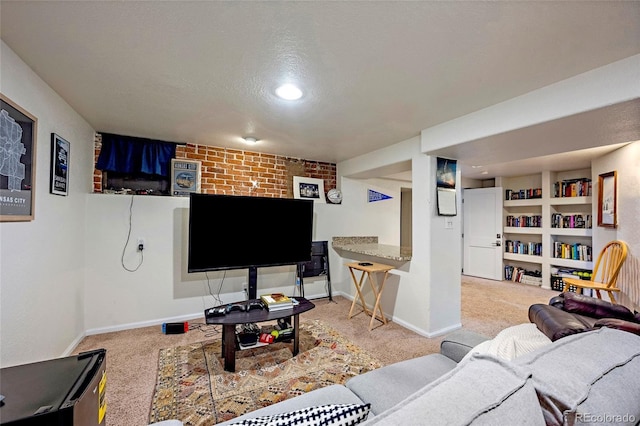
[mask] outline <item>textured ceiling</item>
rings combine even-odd
[[[306,2],[174,1],[162,2],[106,1],[0,1],[1,39],[98,131],[264,152],[321,161],[337,162],[417,136],[421,130],[607,64],[640,53],[640,2],[424,2],[310,1]],[[282,82],[297,82],[305,93],[299,102],[278,100],[272,91]],[[253,135],[261,141],[251,148],[241,142],[240,136]]]

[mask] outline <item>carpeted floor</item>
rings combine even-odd
[[[97,348],[107,348],[107,426],[133,426],[148,424],[157,376],[159,350],[167,348],[187,345],[207,340],[220,339],[220,328],[194,324],[194,328],[186,334],[163,335],[159,326],[149,327],[90,336],[83,339],[76,349],[75,353]],[[317,319],[335,330],[383,365],[439,351],[441,337],[429,339],[412,332],[393,322],[368,332],[368,317],[362,314],[346,321],[351,302],[343,297],[334,297],[334,303],[324,299],[314,301],[316,308],[300,316],[302,325]],[[462,306],[461,319],[463,328],[476,331],[492,337],[501,330],[509,326],[528,322],[527,311],[532,303],[547,303],[557,292],[515,283],[485,280],[462,276]]]

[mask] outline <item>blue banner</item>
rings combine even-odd
[[[368,191],[368,202],[373,202],[385,200],[393,198],[393,197],[370,189]]]

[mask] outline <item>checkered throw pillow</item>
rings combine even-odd
[[[355,425],[367,419],[370,408],[370,404],[328,404],[315,407],[309,407],[286,413],[266,416],[262,416],[235,423],[232,425],[253,426],[341,426],[350,426]]]

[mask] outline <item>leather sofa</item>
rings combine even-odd
[[[529,319],[548,337],[553,341],[574,334],[592,330],[605,326],[631,332],[640,335],[640,314],[632,312],[623,305],[613,304],[607,301],[570,292],[565,292],[551,299],[548,305],[542,304],[531,305],[529,309]]]

